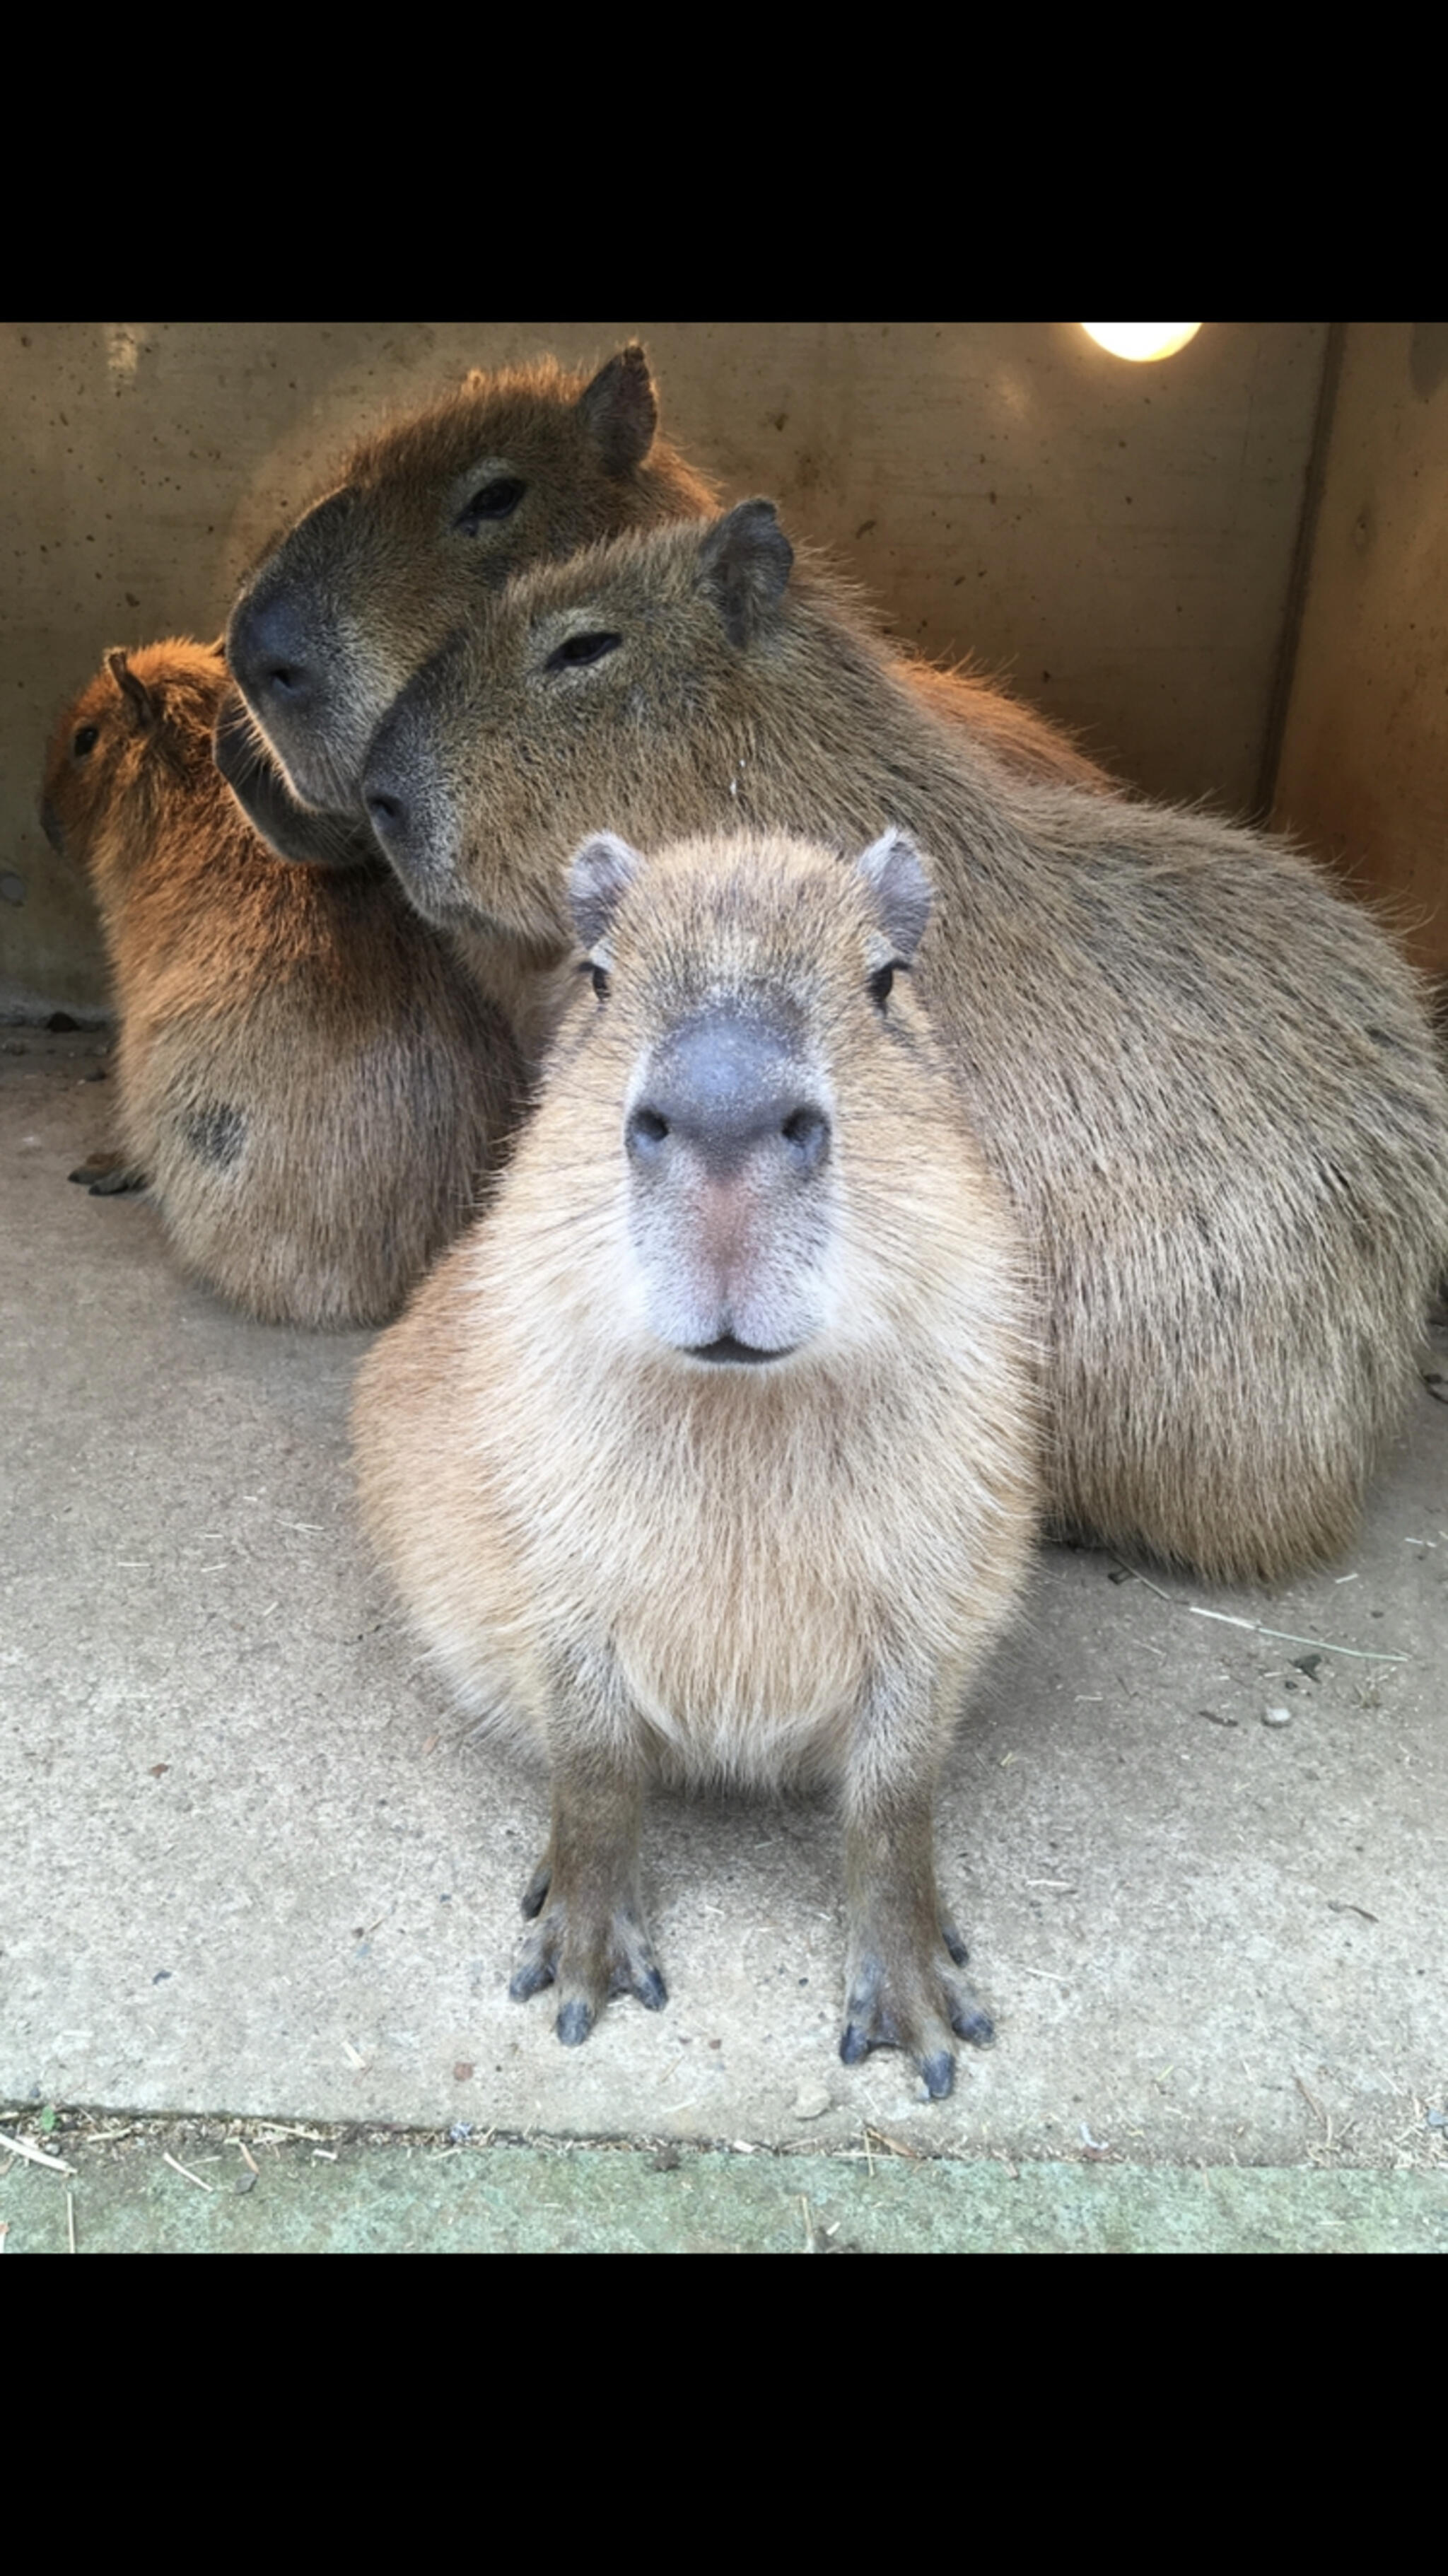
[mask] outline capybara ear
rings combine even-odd
[[[107,666],[126,704],[133,730],[139,731],[159,722],[161,710],[159,698],[145,686],[130,667],[125,648],[111,648],[105,656]]]
[[[569,873],[569,896],[576,932],[582,945],[591,950],[607,933],[620,901],[644,864],[641,854],[616,835],[606,832],[592,836],[573,857]]]
[[[618,477],[640,465],[649,452],[657,426],[658,404],[645,349],[632,342],[600,369],[578,398],[578,408],[597,447],[606,471]]]
[[[745,647],[773,611],[784,591],[794,559],[793,548],[778,523],[775,505],[765,498],[745,501],[715,523],[704,538],[700,558],[702,584],[713,592],[727,633],[737,646]]]
[[[926,928],[932,905],[932,888],[914,844],[900,831],[889,830],[862,854],[857,864],[869,887],[876,914],[902,960],[912,959]]]

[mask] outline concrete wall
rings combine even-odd
[[[1362,890],[1384,899],[1419,964],[1448,978],[1448,323],[1351,323],[1346,329],[1276,789],[1274,820],[1297,831]]]
[[[53,718],[113,643],[221,629],[239,572],[327,478],[340,448],[390,407],[415,406],[473,364],[492,366],[549,349],[570,364],[600,359],[633,333],[645,338],[660,378],[668,430],[736,498],[757,490],[778,499],[788,527],[838,548],[913,642],[940,657],[977,656],[1150,792],[1246,809],[1259,794],[1326,342],[1323,324],[1209,324],[1179,357],[1142,368],[1108,357],[1073,324],[596,325],[0,324],[0,428],[8,463],[0,493],[0,541],[8,574],[0,616],[0,1011],[101,1004],[105,974],[86,895],[41,838],[33,808]]]

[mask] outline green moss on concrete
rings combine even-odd
[[[1045,2163],[1020,2165],[809,2155],[506,2145],[251,2140],[252,2174],[235,2136],[178,2141],[177,2158],[197,2180],[167,2163],[164,2137],[151,2133],[95,2149],[62,2136],[47,2147],[74,2167],[69,2178],[17,2161],[0,2183],[7,2252],[67,2252],[73,2212],[77,2252],[904,2253],[1448,2252],[1448,2173],[1222,2168],[1198,2170]]]

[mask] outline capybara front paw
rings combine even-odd
[[[630,1907],[617,1906],[606,1916],[591,1918],[561,1897],[548,1904],[527,1941],[508,1990],[514,2000],[526,2000],[547,1986],[556,1986],[560,1995],[554,2030],[563,2045],[579,2045],[586,2039],[610,1997],[630,1994],[648,2010],[660,2010],[668,1994],[645,1927]],[[548,1883],[541,1867],[525,1895],[524,1912],[541,1909]]]
[[[993,2023],[967,1990],[931,1962],[906,1957],[892,1962],[872,1951],[858,1962],[850,1981],[840,2056],[847,2065],[859,2064],[875,2047],[898,2047],[910,2053],[932,2099],[942,2099],[951,2091],[954,2075],[952,2036],[981,2047],[994,2039]],[[942,1929],[952,1959],[965,1953],[952,1925]]]

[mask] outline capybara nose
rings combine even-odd
[[[363,771],[360,789],[363,808],[378,843],[389,860],[400,867],[412,854],[418,838],[423,799],[419,797],[411,738],[416,726],[410,710],[411,688],[393,708],[373,739]]]
[[[241,602],[233,616],[227,642],[227,660],[243,692],[262,717],[273,707],[299,712],[311,704],[316,694],[316,674],[309,657],[312,650],[296,605],[282,597]]]
[[[830,1120],[809,1073],[785,1030],[765,1019],[725,1010],[709,1010],[679,1027],[654,1052],[643,1094],[627,1118],[625,1140],[630,1158],[641,1172],[662,1164],[672,1150],[690,1152],[716,1177],[732,1170],[761,1150],[802,1181],[818,1171],[829,1151]]]
[[[365,809],[375,834],[390,857],[406,852],[411,832],[411,809],[400,785],[383,774],[377,777],[369,768],[363,790]]]

